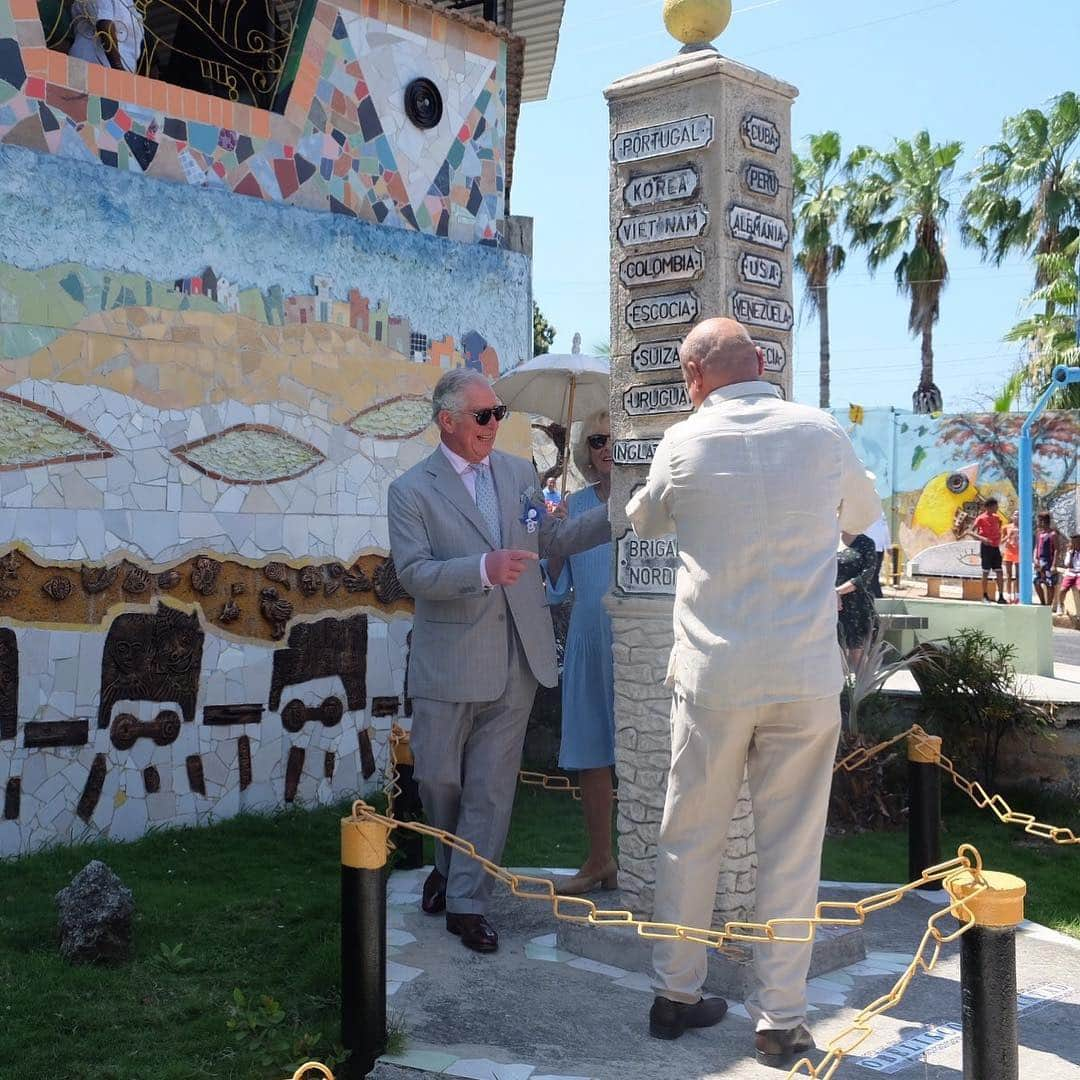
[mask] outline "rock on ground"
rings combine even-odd
[[[134,904],[132,892],[108,866],[99,860],[93,860],[73,878],[69,886],[59,891],[55,898],[59,912],[60,948],[62,956],[71,963],[114,962],[126,960],[130,953]]]

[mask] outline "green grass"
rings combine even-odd
[[[65,1080],[280,1080],[293,1057],[290,1042],[301,1034],[320,1035],[309,1048],[324,1059],[334,1051],[338,1030],[338,941],[339,823],[344,806],[310,811],[295,810],[266,817],[242,817],[204,829],[159,832],[134,843],[53,849],[0,865],[0,1063],[19,1062],[19,1075]],[[988,868],[1012,871],[1029,881],[1029,916],[1080,938],[1080,850],[1036,842],[948,794],[943,854],[947,858],[963,840],[977,844]],[[134,961],[118,968],[69,967],[58,957],[53,896],[92,857],[104,858],[134,892],[137,906]],[[521,788],[505,861],[509,865],[579,866],[584,856],[581,806],[565,795]],[[830,839],[826,845],[824,876],[844,880],[899,881],[906,877],[906,835],[901,832]],[[238,1043],[227,1027],[235,987],[253,1004],[265,993],[279,1002],[286,1015],[283,1041],[273,1049],[281,1069],[258,1064],[263,1054],[248,1041]],[[1052,806],[1054,823],[1077,826],[1075,807]],[[178,945],[185,964],[164,956]],[[1036,809],[1016,798],[1017,807]]]

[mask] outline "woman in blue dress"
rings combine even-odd
[[[559,604],[573,591],[573,603],[567,635],[562,682],[562,733],[559,762],[561,768],[578,772],[588,843],[588,856],[576,876],[556,882],[557,893],[575,896],[597,888],[614,889],[617,884],[617,868],[612,847],[612,832],[614,741],[612,628],[610,618],[601,601],[611,587],[612,551],[610,542],[563,560],[550,559],[547,567],[549,604]],[[575,464],[591,485],[568,496],[566,513],[571,519],[608,501],[611,483],[612,460],[609,415],[605,410],[586,418],[573,450]]]

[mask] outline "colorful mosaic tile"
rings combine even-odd
[[[255,425],[239,425],[230,429],[174,449],[174,454],[206,475],[230,483],[272,483],[296,478],[309,471],[326,458],[314,447],[277,429]]]
[[[497,245],[504,203],[507,42],[498,36],[456,26],[458,47],[448,48],[445,17],[428,12],[429,35],[417,34],[402,4],[381,5],[378,19],[321,1],[305,44],[304,56],[283,117],[171,86],[146,78],[104,68],[29,44],[31,20],[17,22],[17,32],[28,41],[0,37],[0,138],[45,153],[91,160],[111,168],[200,186],[219,187],[264,200],[290,203],[462,241]],[[434,80],[445,106],[441,122],[432,130],[419,130],[405,116],[403,90],[419,72]],[[272,140],[271,129],[287,136]],[[1,13],[11,0],[0,0]]]

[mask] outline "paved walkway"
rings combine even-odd
[[[491,913],[503,939],[498,955],[482,957],[470,952],[445,931],[442,919],[423,916],[416,907],[426,870],[394,874],[390,883],[391,958],[388,973],[392,1022],[403,1025],[409,1048],[404,1056],[378,1064],[373,1080],[410,1080],[422,1072],[484,1080],[699,1080],[784,1076],[753,1062],[752,1025],[737,1001],[721,1025],[665,1044],[647,1036],[646,1019],[651,999],[647,974],[579,959],[554,947],[554,922],[546,904],[517,900],[500,888]],[[946,946],[933,974],[918,974],[894,1012],[879,1018],[865,1046],[841,1065],[837,1080],[881,1073],[917,1080],[956,1080],[962,1075],[959,1036],[960,1007],[958,945]],[[1042,1080],[1075,1080],[1080,1070],[1080,941],[1028,924],[1018,938],[1018,986],[1022,992],[1020,1076]],[[868,959],[812,982],[810,1023],[820,1043],[840,1034],[861,1007],[888,991],[909,961],[931,914],[946,903],[942,892],[908,897],[901,905],[873,915],[866,924]],[[824,886],[822,896],[849,899],[877,891],[880,886]],[[624,933],[607,927],[596,933]]]

